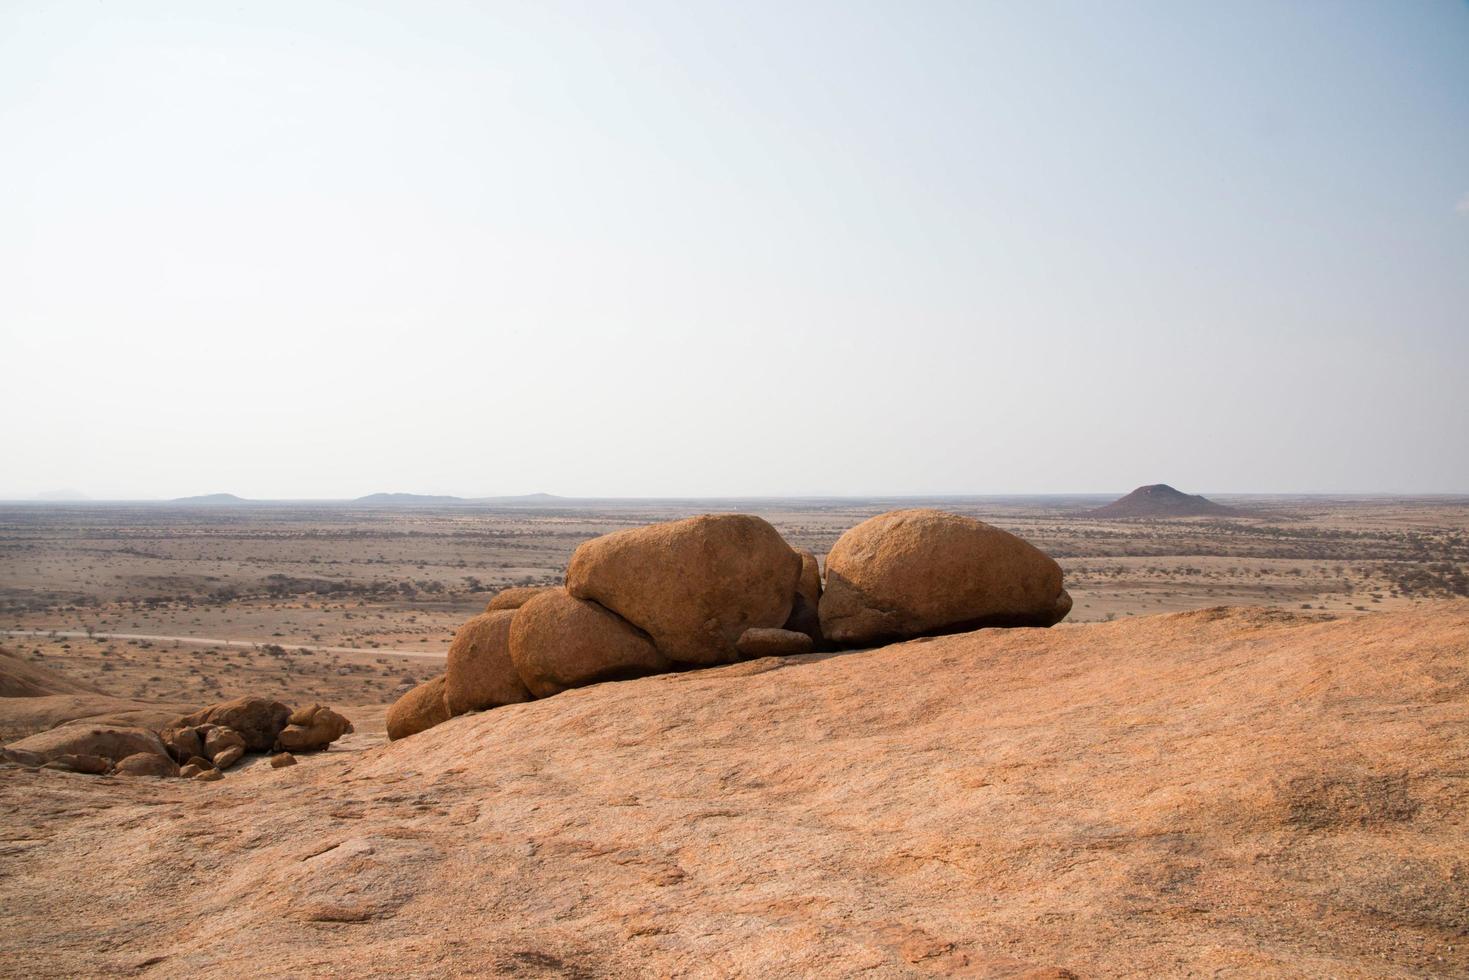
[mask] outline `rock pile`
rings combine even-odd
[[[5,759],[25,765],[99,775],[179,777],[215,780],[249,752],[298,752],[324,749],[343,735],[354,731],[350,721],[330,708],[317,704],[294,712],[282,703],[259,698],[243,697],[214,705],[180,718],[157,733],[143,728],[78,724],[63,725],[7,745],[3,751]]]
[[[459,630],[449,651],[446,674],[410,689],[388,710],[387,725],[390,740],[415,734],[465,712],[514,704],[594,683],[771,656],[787,656],[995,626],[1050,626],[1064,618],[1071,606],[1058,563],[1020,538],[973,519],[931,509],[894,511],[865,521],[842,535],[828,555],[825,584],[816,554],[789,546],[769,522],[744,514],[707,515],[616,532],[583,543],[571,557],[563,587],[515,588],[501,592]]]

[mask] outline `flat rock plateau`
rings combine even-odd
[[[1343,619],[1266,609],[1219,608],[1106,623],[968,633],[845,654],[776,658],[598,686],[459,718],[392,744],[367,729],[289,769],[247,764],[214,784],[0,768],[0,972],[14,976],[631,976],[744,977],[1469,976],[1469,601]]]

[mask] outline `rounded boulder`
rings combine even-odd
[[[597,602],[648,634],[661,654],[673,662],[697,666],[737,661],[736,641],[750,627],[783,627],[792,611],[803,560],[768,522],[748,514],[707,515],[616,532],[583,543],[573,555],[567,572],[566,589],[576,598]]]
[[[510,654],[510,628],[518,610],[513,608],[487,612],[467,621],[457,632],[447,654],[446,673],[446,705],[451,715],[529,701],[532,696],[516,669]]]
[[[179,776],[179,767],[172,759],[149,752],[141,752],[125,757],[116,764],[116,774],[120,776],[173,778]]]
[[[594,602],[575,598],[563,589],[537,595],[515,612],[509,634],[510,655],[517,673],[531,694],[543,698],[569,689],[603,681],[622,680],[664,672],[672,668],[647,635],[611,611]]]
[[[1070,598],[1062,587],[1062,569],[1052,558],[1017,536],[974,519],[937,510],[915,509],[889,512],[872,518],[845,532],[827,555],[825,584],[819,605],[820,626],[825,639],[846,646],[872,645],[926,635],[996,626],[1051,626],[1070,610]]]
[[[291,714],[288,724],[278,737],[274,750],[288,752],[324,750],[333,742],[344,735],[354,731],[352,723],[344,716],[329,707],[314,703],[308,707],[298,709]]]
[[[417,685],[401,696],[389,709],[386,716],[387,733],[390,740],[396,740],[416,734],[449,720],[450,716],[444,699],[445,679],[442,675]]]

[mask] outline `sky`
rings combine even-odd
[[[227,492],[258,498],[352,497],[373,492],[679,496],[1108,492],[1164,481],[1191,492],[1469,492],[1469,4],[1452,0],[1270,2],[886,2],[374,3],[0,2],[0,499],[68,490],[107,500]]]

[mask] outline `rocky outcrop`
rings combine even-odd
[[[555,590],[536,596],[515,612],[509,634],[511,659],[519,676],[535,697],[545,697],[597,682],[632,678],[667,671],[673,667],[642,631],[597,603],[574,597],[564,590]]]
[[[18,753],[17,758],[30,758],[37,765],[65,756],[83,756],[100,757],[113,764],[138,753],[152,754],[167,759],[168,754],[157,734],[141,728],[68,724],[8,744],[6,748],[9,753]]]
[[[240,697],[205,708],[176,720],[171,728],[195,727],[211,724],[230,728],[241,736],[247,749],[254,752],[267,752],[272,748],[291,716],[291,709],[281,702],[252,697]]]
[[[566,577],[567,590],[576,598],[597,602],[648,634],[664,658],[682,665],[709,665],[738,660],[736,641],[750,627],[780,627],[789,619],[803,562],[768,522],[749,514],[708,515],[621,531],[585,542],[573,554]]]
[[[1070,610],[1070,598],[1062,589],[1062,571],[1055,561],[1019,537],[974,519],[935,510],[918,509],[889,512],[864,521],[841,536],[827,556],[825,585],[818,610],[824,638],[846,646],[874,645],[923,635],[970,630],[988,626],[1051,626]]]
[[[517,609],[535,596],[547,591],[554,590],[557,586],[520,586],[503,589],[490,599],[485,608],[485,612],[491,612]]]
[[[352,723],[344,716],[329,707],[314,703],[309,707],[298,709],[291,714],[274,747],[274,751],[297,752],[323,750],[342,736],[353,731]]]
[[[1468,977],[1465,771],[1469,712],[1469,600],[1335,619],[1277,609],[1211,610],[1045,630],[986,630],[785,666],[770,660],[653,677],[465,717],[384,749],[308,759],[286,773],[257,768],[210,786],[0,770],[0,808],[8,835],[0,865],[4,976],[382,976],[867,978],[1020,977]]]
[[[474,710],[482,710],[531,700],[531,695],[511,659],[510,646],[511,622],[517,614],[516,609],[502,609],[478,615],[460,627],[448,652],[446,666],[446,704],[451,716]]]
[[[451,718],[445,702],[445,679],[442,675],[418,685],[403,695],[389,708],[386,718],[387,735],[390,740],[401,739],[429,729]]]

